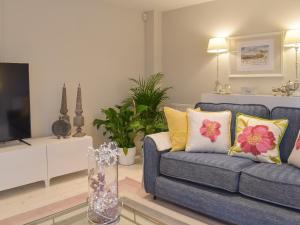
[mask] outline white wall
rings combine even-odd
[[[171,85],[175,88],[171,93],[171,101],[181,103],[194,103],[200,100],[201,92],[212,92],[216,75],[216,56],[206,53],[207,44],[210,37],[223,35],[234,36],[280,31],[292,28],[300,27],[300,1],[295,0],[218,0],[211,2],[163,13],[163,45],[162,50],[163,58],[162,67],[167,79],[166,83]],[[228,54],[222,55],[221,60],[221,81],[224,83],[230,83],[234,92],[238,92],[242,86],[253,86],[257,87],[259,93],[271,93],[271,87],[280,85],[281,83],[290,79],[295,79],[294,58],[295,58],[293,50],[284,50],[284,78],[257,78],[229,79]]]
[[[58,119],[61,96],[61,89],[64,81],[67,87],[69,114],[73,118],[77,85],[81,82],[83,98],[83,107],[86,125],[84,129],[95,137],[101,136],[92,126],[93,119],[100,116],[100,108],[110,106],[119,103],[127,95],[129,86],[128,77],[136,77],[144,74],[144,27],[141,11],[129,9],[120,8],[104,3],[100,0],[25,0],[2,0],[1,8],[2,28],[1,50],[0,54],[2,61],[11,62],[28,62],[30,66],[30,83],[32,130],[33,136],[42,136],[51,134],[51,125],[54,120]]]

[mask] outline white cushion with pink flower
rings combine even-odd
[[[186,148],[186,151],[193,152],[208,152],[227,153],[231,145],[230,127],[231,121],[231,111],[215,112],[204,112],[206,111],[197,112],[193,110],[187,109],[188,121],[188,136]]]
[[[288,159],[288,163],[297,167],[300,168],[300,132],[299,130],[298,134],[294,147]]]
[[[288,125],[288,120],[284,119],[272,120],[268,120],[239,113],[237,114],[236,125],[235,142],[230,150],[229,155],[242,157],[249,158],[255,161],[272,163],[281,164],[280,153],[279,147],[284,134],[286,129]]]

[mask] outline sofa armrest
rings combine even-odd
[[[158,151],[156,145],[154,141],[151,137],[145,137],[144,142],[143,148],[144,160],[143,176],[144,182],[144,187],[146,192],[155,195],[155,187],[156,179],[159,175],[160,159],[161,155],[169,151],[170,150]]]

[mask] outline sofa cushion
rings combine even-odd
[[[172,147],[171,151],[181,151],[185,149],[187,140],[188,131],[188,127],[187,112],[183,112],[169,107],[164,107],[164,112],[167,122],[170,138],[170,142],[171,140]],[[200,111],[199,107],[198,109],[195,109],[195,111]]]
[[[197,152],[224,153],[228,153],[228,151],[231,146],[230,128],[231,122],[231,111],[215,112],[197,112],[191,109],[187,109],[188,125],[188,136],[185,151],[190,152]]]
[[[300,131],[299,129],[298,135],[295,142],[294,147],[288,159],[288,164],[292,165],[296,167],[300,168]]]
[[[236,115],[238,112],[253,116],[261,117],[262,118],[269,119],[270,117],[270,111],[266,106],[257,104],[242,104],[222,103],[218,104],[212,103],[205,103],[201,102],[196,104],[196,108],[200,107],[202,111],[222,111],[229,110],[232,112],[231,127],[231,141],[233,145],[235,138],[235,131]]]
[[[161,155],[160,168],[160,173],[164,175],[196,183],[210,186],[226,190],[232,192],[237,192],[240,175],[241,170],[253,164],[254,162],[248,159],[232,157],[224,154],[208,153],[199,153],[177,152],[169,152]]]
[[[279,147],[283,136],[288,125],[288,120],[284,119],[271,120],[250,116],[243,114],[239,113],[237,114],[236,129],[236,139],[234,144],[230,150],[229,155],[243,157],[251,159],[255,161],[271,163],[281,164]]]
[[[239,188],[239,192],[247,196],[262,200],[276,204],[289,207],[296,209],[300,209],[300,170],[293,166],[286,164],[279,165],[266,163],[257,163],[253,165],[244,169],[243,170],[241,175]]]
[[[289,125],[283,138],[280,147],[281,162],[287,162],[289,156],[292,150],[293,150],[294,144],[296,140],[298,132],[300,129],[300,108],[279,107],[277,107],[272,109],[271,115],[271,119],[280,119],[284,118],[289,120]]]

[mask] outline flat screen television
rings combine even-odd
[[[0,142],[4,142],[14,140],[20,140],[31,137],[30,107],[29,80],[29,64],[9,63],[0,63]]]

